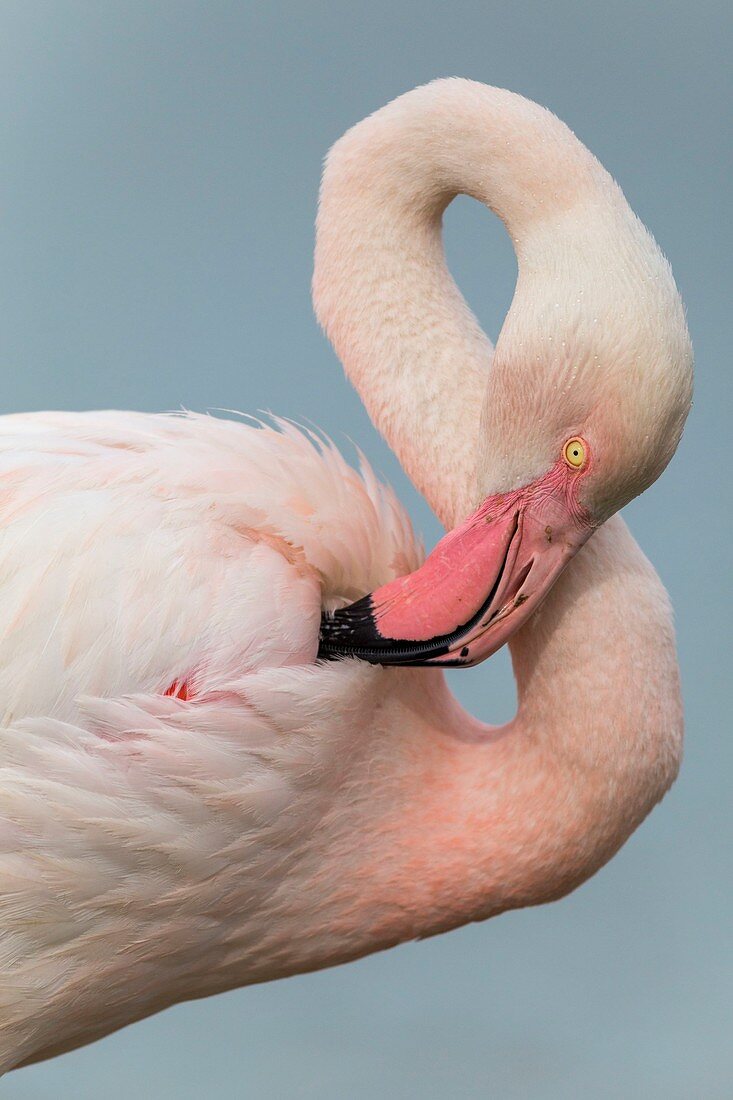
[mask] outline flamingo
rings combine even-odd
[[[410,91],[353,128],[333,147],[325,166],[318,217],[314,283],[315,310],[378,429],[449,532],[425,560],[401,506],[364,461],[358,474],[328,441],[283,422],[251,423],[204,416],[116,412],[8,414],[0,421],[0,814],[0,1069],[5,1070],[68,1051],[176,1002],[331,965],[511,909],[554,900],[580,885],[614,854],[673,783],[681,759],[682,716],[670,603],[656,574],[615,512],[656,480],[676,449],[691,400],[692,354],[682,305],[669,266],[609,174],[560,120],[519,94],[449,78]],[[518,285],[494,352],[449,275],[441,245],[441,213],[457,193],[470,194],[501,217],[517,250]],[[442,666],[477,663],[508,640],[517,684],[517,715],[503,727],[487,726],[464,711],[447,689]]]

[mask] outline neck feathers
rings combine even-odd
[[[441,80],[406,94],[351,129],[330,151],[320,195],[313,289],[316,312],[377,427],[397,453],[406,472],[443,521],[451,526],[474,505],[480,417],[493,350],[447,270],[441,236],[441,220],[444,209],[458,193],[467,193],[491,208],[506,224],[522,265],[535,237],[564,212],[592,202],[601,190],[612,196],[618,191],[605,171],[563,123],[545,109],[509,92],[460,79]]]

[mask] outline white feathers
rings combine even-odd
[[[5,723],[33,714],[75,717],[75,699],[80,693],[112,696],[141,691],[164,691],[175,680],[189,679],[194,690],[203,690],[253,668],[314,660],[322,602],[355,598],[418,564],[418,550],[408,522],[390,491],[380,486],[365,463],[361,478],[326,440],[316,444],[292,425],[279,421],[277,429],[201,416],[148,416],[128,413],[58,414],[5,417],[0,423],[0,460],[4,490],[0,498],[0,715]]]
[[[205,960],[210,938],[221,948],[243,910],[256,927],[259,901],[280,882],[302,839],[311,836],[327,799],[334,737],[366,702],[363,686],[379,677],[378,669],[314,665],[322,601],[356,597],[418,563],[420,554],[404,512],[363,461],[360,478],[328,442],[309,439],[292,425],[256,426],[207,417],[61,413],[5,417],[0,422],[0,704],[5,718],[0,740],[0,1062],[88,1039],[99,1026],[99,1003],[114,1001],[104,1030],[200,989],[203,981],[190,956]],[[161,694],[184,682],[188,701]]]

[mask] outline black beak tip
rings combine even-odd
[[[374,614],[371,594],[352,604],[335,612],[326,612],[322,615],[319,639],[318,658],[322,660],[336,660],[348,657],[358,658],[369,663],[390,666],[417,666],[429,664],[433,658],[445,655],[450,648],[442,638],[419,642],[384,637],[379,631]],[[467,662],[461,658],[445,663],[461,665]]]
[[[319,638],[318,659],[333,660],[352,655],[376,662],[377,657],[371,658],[365,653],[387,646],[387,640],[381,637],[377,629],[372,610],[371,596],[366,596],[356,602],[335,612],[324,612],[321,619]]]

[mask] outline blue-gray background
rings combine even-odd
[[[733,1094],[731,745],[726,642],[729,554],[721,516],[731,460],[725,404],[730,378],[729,350],[730,160],[726,161],[730,23],[725,2],[510,3],[494,0],[249,3],[104,0],[5,0],[0,9],[0,397],[2,411],[59,407],[268,409],[318,423],[338,440],[353,437],[395,485],[429,543],[440,531],[370,424],[312,318],[309,297],[313,220],[321,157],[344,129],[403,90],[439,75],[462,75],[512,88],[546,104],[568,122],[619,179],[632,205],[669,255],[686,302],[697,355],[697,402],[679,454],[661,481],[627,511],[632,527],[671,591],[677,613],[689,729],[684,770],[673,791],[611,865],[570,898],[325,972],[178,1007],[73,1054],[9,1076],[1,1095],[18,1100],[116,1098],[500,1098],[508,1100],[728,1100]],[[458,200],[447,215],[447,247],[453,270],[488,332],[495,339],[514,287],[514,260],[501,226],[470,200]],[[513,686],[505,654],[478,669],[452,675],[460,699],[484,717],[502,721],[513,711]]]

